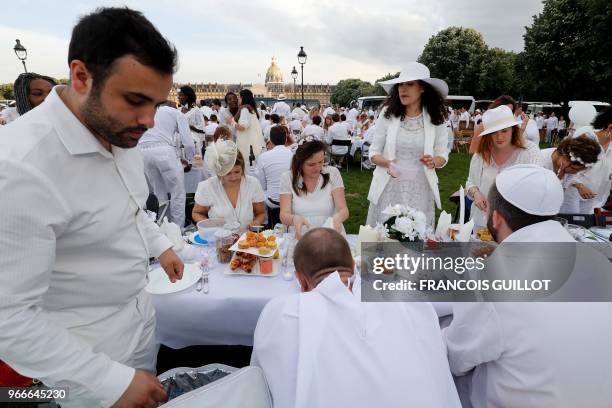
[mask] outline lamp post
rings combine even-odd
[[[303,49],[303,46],[300,46],[300,50],[298,54],[297,55],[299,64],[301,65],[301,95],[302,105],[304,105],[304,82],[303,71],[304,63],[305,65],[307,59],[307,55]]]
[[[297,70],[296,69],[294,65],[293,68],[291,72],[291,76],[293,80],[293,98],[295,101],[296,97],[296,81],[298,74]]]
[[[14,51],[18,59],[22,62],[24,69],[24,70],[27,74],[26,62],[25,61],[27,57],[27,51],[25,47],[21,44],[19,39],[16,39],[16,44],[14,47]]]

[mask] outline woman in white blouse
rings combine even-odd
[[[368,211],[367,224],[372,226],[385,221],[387,217],[381,213],[389,206],[399,204],[407,205],[424,213],[429,224],[433,223],[434,205],[441,208],[437,177],[435,169],[443,167],[448,159],[448,134],[445,122],[446,110],[443,99],[448,93],[448,86],[444,81],[430,77],[428,68],[422,64],[414,62],[408,64],[397,78],[380,83],[389,95],[375,125],[375,133],[369,153],[371,161],[376,165],[368,196],[370,206]]]
[[[348,218],[349,212],[346,204],[343,181],[338,169],[328,166],[324,166],[324,160],[326,145],[312,136],[308,136],[301,140],[293,158],[290,171],[282,174],[280,184],[280,218],[282,223],[293,227],[297,238],[302,235],[302,227],[314,228],[324,226],[327,220],[331,217],[333,228],[340,232],[344,231],[343,222]]]
[[[531,164],[542,165],[542,158],[539,148],[533,143],[522,138],[519,126],[523,123],[515,119],[511,109],[507,105],[502,105],[485,112],[482,119],[484,129],[481,133],[476,152],[471,159],[469,174],[466,186],[468,196],[473,199],[474,203],[471,210],[471,217],[474,221],[475,226],[487,226],[487,216],[488,206],[487,195],[498,173],[505,168],[518,164]]]
[[[236,123],[236,142],[239,150],[245,160],[249,158],[251,146],[256,159],[264,150],[266,145],[260,123],[257,109],[255,103],[254,97],[251,91],[247,89],[242,89],[239,94],[239,101],[241,106],[239,111],[235,117]]]
[[[205,160],[213,173],[217,175],[199,183],[195,196],[195,203],[192,214],[192,219],[196,222],[209,218],[219,218],[229,221],[238,221],[244,229],[253,225],[264,225],[265,219],[265,197],[259,181],[254,177],[245,174],[245,162],[235,143],[220,139],[206,149]]]

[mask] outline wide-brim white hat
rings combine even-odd
[[[210,170],[220,177],[227,175],[232,170],[236,163],[238,151],[236,144],[233,141],[220,139],[207,147],[205,154],[205,160]]]
[[[497,190],[506,201],[523,211],[529,214],[541,216],[550,216],[558,214],[563,203],[564,197],[563,188],[560,181],[554,172],[537,165],[531,164],[521,164],[509,167],[498,174],[495,181]]]
[[[282,100],[286,100],[288,98],[282,93],[278,95],[277,100],[282,101]]]
[[[495,108],[487,110],[482,116],[482,122],[484,129],[480,136],[488,135],[497,131],[522,124],[522,121],[516,119],[510,108],[504,104]]]
[[[430,71],[426,66],[417,62],[411,62],[404,67],[401,71],[399,77],[385,81],[378,82],[388,94],[395,84],[413,81],[422,81],[429,84],[444,97],[448,96],[448,86],[446,82],[440,79],[430,77]]]

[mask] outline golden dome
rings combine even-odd
[[[282,73],[280,69],[277,64],[276,58],[272,56],[272,60],[271,64],[266,73],[266,76],[265,83],[283,83],[283,78]]]

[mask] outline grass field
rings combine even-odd
[[[372,176],[372,171],[360,171],[358,155],[347,173],[345,169],[341,171],[345,187],[345,193],[350,215],[348,220],[344,223],[347,233],[352,234],[358,233],[359,225],[365,224],[369,203],[367,198]],[[448,164],[442,169],[437,170],[442,207],[446,211],[454,215],[456,208],[455,204],[451,203],[448,198],[453,192],[457,191],[460,185],[465,185],[469,169],[470,156],[465,153],[451,153]]]

